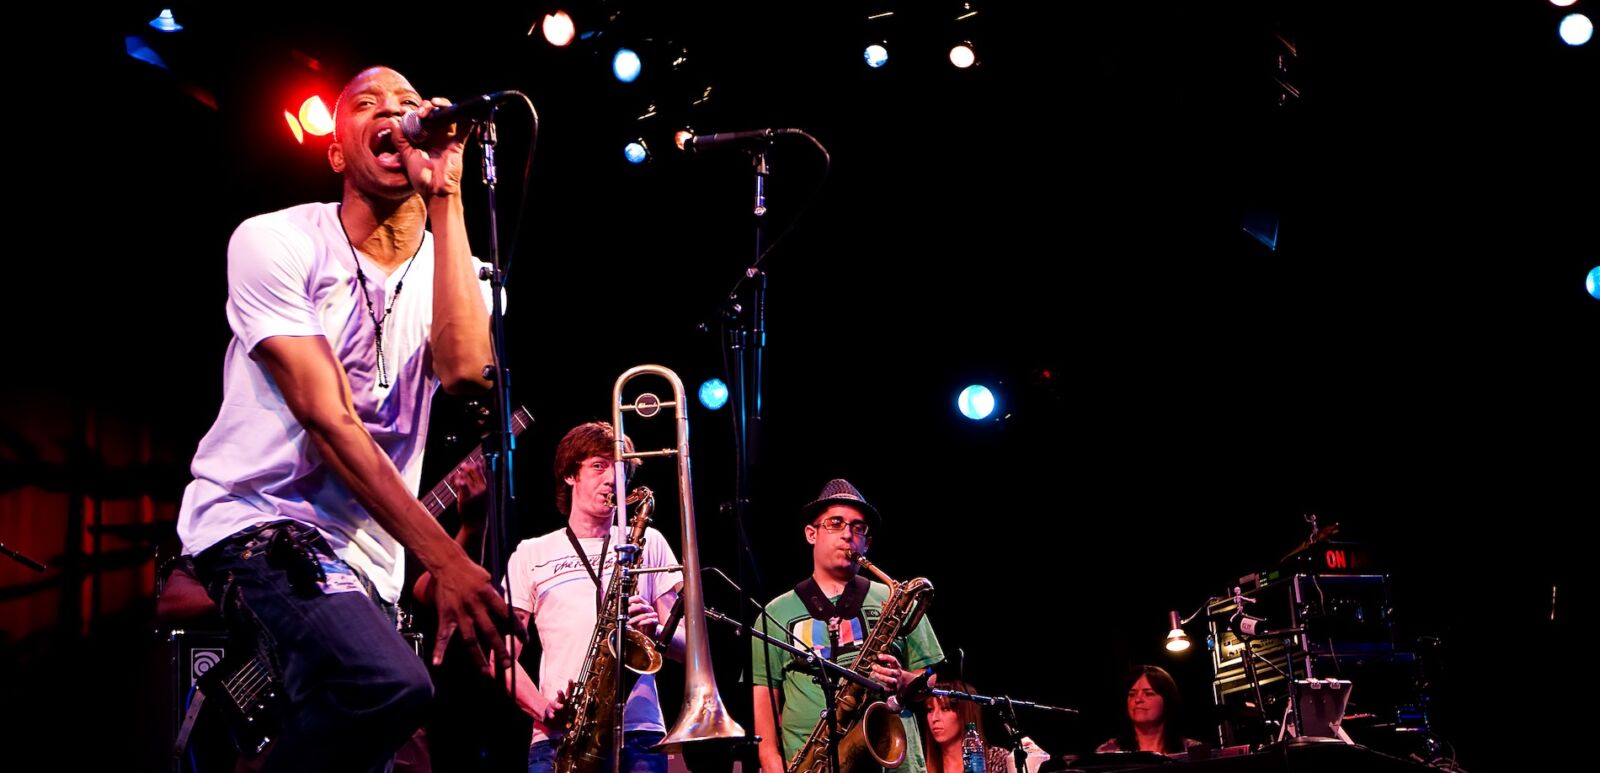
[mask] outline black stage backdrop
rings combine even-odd
[[[296,145],[281,114],[375,62],[399,67],[425,93],[454,97],[519,88],[538,104],[543,126],[526,200],[519,190],[529,123],[515,108],[501,122],[503,225],[521,224],[508,319],[515,399],[538,417],[519,445],[519,535],[556,528],[548,469],[553,444],[571,424],[608,415],[615,376],[645,361],[674,367],[692,388],[723,369],[718,333],[699,331],[753,254],[750,161],[736,149],[683,158],[665,146],[671,129],[805,128],[832,152],[829,172],[808,143],[781,141],[771,153],[769,238],[794,226],[769,256],[768,344],[749,533],[756,571],[739,569],[737,529],[718,506],[733,495],[732,431],[728,411],[691,410],[702,557],[770,598],[808,570],[797,510],[832,476],[851,479],[887,518],[872,554],[889,574],[934,580],[936,631],[979,689],[1083,709],[1076,721],[1023,715],[1024,728],[1051,752],[1083,751],[1112,733],[1130,663],[1160,663],[1176,674],[1192,708],[1190,735],[1212,734],[1206,651],[1172,659],[1160,648],[1168,609],[1188,612],[1244,574],[1269,567],[1307,536],[1309,512],[1366,548],[1392,580],[1397,642],[1430,642],[1436,729],[1473,771],[1562,757],[1560,705],[1578,682],[1575,618],[1593,607],[1585,564],[1594,543],[1596,332],[1600,308],[1581,283],[1600,258],[1592,152],[1577,111],[1595,92],[1595,52],[1559,45],[1555,9],[1529,0],[1488,19],[1449,6],[1405,16],[1339,4],[1080,4],[1046,13],[990,2],[960,30],[954,9],[909,7],[875,28],[865,5],[625,3],[618,27],[561,51],[529,33],[535,10],[448,9],[447,17],[359,8],[238,11],[176,8],[185,30],[169,37],[144,26],[155,6],[52,26],[31,69],[44,83],[14,93],[21,214],[5,313],[13,340],[4,403],[0,539],[53,565],[44,575],[0,564],[5,706],[26,758],[120,760],[150,747],[154,695],[151,548],[169,535],[189,456],[215,413],[224,343],[225,241],[244,216],[339,193],[317,138]],[[462,453],[459,401],[439,401],[429,480]],[[973,424],[954,414],[956,390],[975,381],[1001,385],[1001,418]],[[714,631],[721,691],[747,720],[741,645]],[[607,71],[613,44],[646,39],[641,81],[619,85]],[[28,721],[43,719],[99,741],[42,748]],[[980,66],[959,72],[943,59],[952,36],[978,43]],[[869,71],[858,50],[873,38],[891,41],[890,65]],[[651,164],[626,165],[621,143],[642,135],[653,148]],[[467,202],[480,254],[487,234],[480,187]],[[656,462],[644,480],[670,496],[672,472]],[[167,70],[124,55],[143,44],[163,56]],[[1277,222],[1275,250],[1242,226]],[[730,609],[733,594],[711,581],[711,604]],[[1279,73],[1276,31],[1296,46]],[[1281,106],[1276,74],[1298,91]]]

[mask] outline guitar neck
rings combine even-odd
[[[448,474],[440,482],[421,498],[421,502],[433,517],[438,518],[449,509],[455,506],[459,499],[458,493],[449,482],[457,473],[470,466],[481,463],[483,458],[483,448],[481,442]],[[525,407],[520,407],[512,414],[512,437],[518,436],[533,422],[533,418]]]

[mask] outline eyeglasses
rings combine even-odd
[[[831,516],[816,523],[812,526],[822,528],[830,532],[838,532],[848,527],[855,536],[865,536],[869,534],[870,525],[865,521],[858,521],[848,522],[841,516]]]

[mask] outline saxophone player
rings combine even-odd
[[[553,769],[572,684],[583,671],[586,652],[616,559],[614,547],[627,533],[615,534],[612,525],[612,496],[622,500],[626,492],[613,492],[612,458],[615,435],[609,422],[588,422],[569,431],[558,444],[554,464],[557,508],[568,517],[565,527],[522,542],[509,560],[507,575],[514,613],[532,632],[536,629],[542,648],[537,686],[518,662],[513,668],[516,702],[535,719],[527,763],[530,773],[547,773]],[[645,751],[664,737],[666,731],[653,675],[643,675],[633,684],[623,715],[624,748],[621,770],[636,773],[667,773],[667,755]],[[640,574],[636,593],[627,602],[630,625],[652,638],[657,636],[659,623],[670,611],[682,586],[682,572]],[[647,528],[641,567],[673,566],[679,563],[668,542],[655,528]],[[681,633],[667,655],[681,657]]]
[[[821,657],[845,665],[855,663],[891,596],[890,587],[860,575],[852,553],[865,555],[882,517],[846,479],[829,480],[816,500],[802,508],[804,536],[813,549],[813,575],[766,605],[767,616],[757,623],[764,633],[800,646],[808,646]],[[763,773],[783,772],[818,724],[824,702],[822,690],[809,673],[794,667],[792,655],[753,638],[753,709],[756,732],[761,737],[760,758]],[[944,658],[930,622],[923,618],[908,630],[899,631],[892,644],[877,656],[868,675],[890,694],[901,691],[929,667]],[[899,714],[907,739],[905,759],[895,771],[921,773],[926,767],[914,715],[907,709]]]

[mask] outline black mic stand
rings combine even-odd
[[[504,581],[508,547],[514,537],[510,523],[514,508],[513,458],[515,437],[511,422],[510,387],[503,300],[505,276],[500,257],[498,220],[496,152],[497,136],[495,117],[498,107],[491,108],[481,127],[480,142],[483,149],[483,172],[489,222],[489,267],[480,270],[479,279],[490,282],[491,296],[490,326],[493,361],[485,366],[483,374],[491,383],[495,421],[493,430],[483,441],[483,457],[490,473],[486,494],[487,509],[483,555],[484,567],[489,573],[491,583],[500,588],[509,609],[509,588]],[[497,681],[504,682],[506,670],[496,658],[495,672]],[[514,679],[511,698],[515,699]]]
[[[740,543],[739,582],[741,597],[740,609],[747,607],[748,597],[743,590],[753,578],[758,589],[762,585],[747,531],[747,523],[752,487],[750,470],[759,436],[765,330],[764,312],[767,275],[759,266],[765,248],[764,237],[767,211],[765,189],[770,170],[767,157],[772,143],[770,139],[750,151],[755,185],[752,213],[754,219],[755,239],[753,260],[727,295],[724,312],[725,342],[729,355],[730,398],[735,436],[735,473],[733,515]],[[749,305],[742,304],[741,291],[748,282],[751,288]]]
[[[1014,702],[1006,696],[1004,700],[1000,705],[1001,730],[1006,742],[1012,753],[1014,765],[1013,770],[1017,773],[1029,773],[1026,763],[1028,754],[1023,744],[1023,735],[1016,715]]]
[[[809,649],[802,649],[773,637],[711,608],[706,608],[705,613],[707,618],[728,624],[734,628],[736,636],[748,636],[757,638],[794,655],[801,663],[800,668],[810,674],[822,689],[824,697],[823,718],[827,723],[829,739],[828,747],[830,771],[840,771],[837,755],[839,738],[837,722],[836,685],[833,676],[842,677],[869,690],[883,692],[882,686],[846,667],[819,657]],[[781,734],[781,727],[775,730]]]
[[[24,554],[5,546],[4,543],[0,543],[0,555],[8,556],[14,559],[23,565],[37,572],[44,572],[48,569],[43,563],[39,562]]]
[[[1294,692],[1293,657],[1286,657],[1287,672],[1279,668],[1267,658],[1255,653],[1252,648],[1253,641],[1258,638],[1276,638],[1304,633],[1304,626],[1294,628],[1247,633],[1241,628],[1235,631],[1241,642],[1241,656],[1247,677],[1256,696],[1257,704],[1262,714],[1262,727],[1271,738],[1272,721],[1268,716],[1256,662],[1262,663],[1283,677],[1286,685],[1284,718],[1278,722],[1278,731],[1276,741],[1266,743],[1282,742],[1289,728],[1289,721],[1292,717],[1296,738],[1302,734],[1301,718],[1296,706]],[[1285,646],[1286,654],[1289,648]]]
[[[1027,753],[1022,744],[1023,735],[1015,711],[1016,706],[1038,710],[1079,716],[1080,711],[1072,708],[1055,706],[1026,701],[1019,701],[1004,695],[994,697],[954,690],[935,688],[926,688],[926,695],[955,698],[997,707],[1002,725],[1001,734],[1003,741],[1000,746],[1011,749],[1017,773],[1027,773],[1026,763]]]
[[[633,681],[625,678],[625,651],[626,639],[624,635],[629,619],[628,599],[617,599],[617,617],[613,620],[611,645],[614,658],[613,674],[614,678],[613,695],[615,726],[612,730],[611,773],[620,773],[622,752],[624,744],[624,721],[628,682]],[[629,567],[640,546],[629,544],[618,544],[615,548],[617,556],[613,571],[623,573],[618,589],[627,588],[630,571]],[[619,520],[626,521],[626,496],[618,499],[617,511]]]

